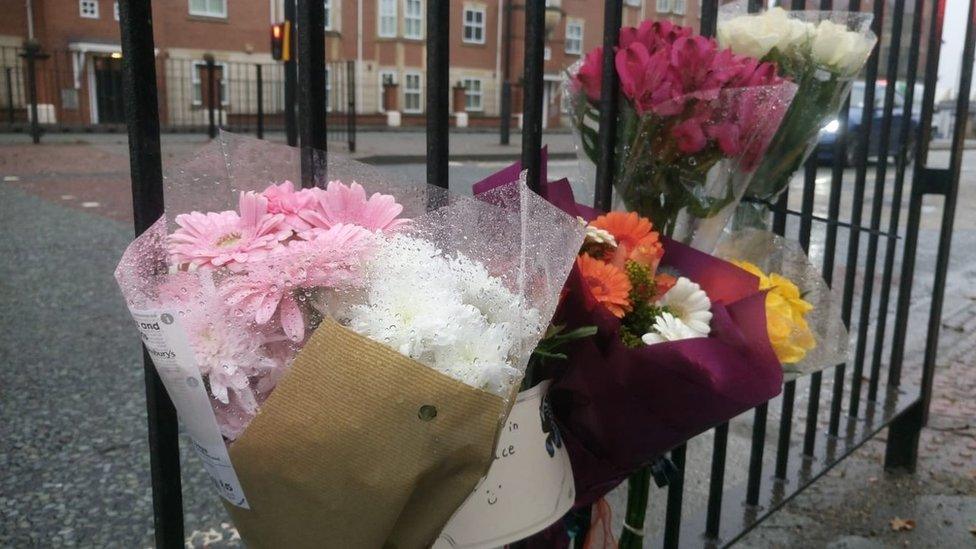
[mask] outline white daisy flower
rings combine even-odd
[[[686,339],[704,337],[702,334],[686,325],[682,320],[669,313],[665,312],[658,317],[651,329],[652,331],[643,335],[642,340],[645,344],[650,345],[670,341],[676,341]]]
[[[603,229],[595,227],[588,223],[581,217],[576,217],[580,224],[585,226],[585,237],[584,244],[589,244],[608,245],[615,248],[617,244],[615,237],[609,232]]]
[[[673,287],[658,301],[659,305],[667,307],[671,313],[689,328],[699,333],[700,336],[707,336],[710,332],[710,323],[712,316],[710,309],[711,302],[706,293],[699,285],[684,277],[679,277]]]

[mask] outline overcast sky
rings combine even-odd
[[[937,99],[954,98],[959,86],[959,76],[962,52],[968,15],[969,4],[968,0],[947,0],[946,14],[944,19],[943,44],[939,68],[939,82]]]

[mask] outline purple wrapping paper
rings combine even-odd
[[[599,332],[593,337],[575,341],[564,350],[569,359],[552,365],[542,376],[554,379],[548,397],[571,459],[577,490],[577,506],[591,505],[637,469],[690,438],[778,395],[781,389],[784,374],[766,334],[765,297],[758,289],[758,279],[732,264],[665,238],[662,265],[700,284],[712,300],[711,336],[636,348],[625,347],[618,336],[620,321],[594,300],[576,268],[570,275],[554,322],[567,325],[567,330],[595,324]],[[568,213],[592,220],[596,212],[575,202],[567,180],[546,184],[540,194]],[[513,182],[512,172],[518,173],[517,164],[475,185],[475,194]]]

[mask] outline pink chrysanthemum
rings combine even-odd
[[[306,189],[296,190],[292,182],[287,180],[277,185],[273,184],[268,186],[261,194],[268,199],[268,212],[272,214],[282,214],[285,218],[285,223],[298,233],[313,227],[301,218],[302,212],[315,208],[317,204],[314,189]]]
[[[409,223],[409,219],[397,219],[403,210],[403,206],[397,203],[393,196],[375,193],[367,199],[365,188],[354,182],[348,186],[340,181],[331,181],[325,190],[316,191],[317,207],[300,215],[313,227],[327,229],[339,224],[353,224],[373,231],[382,230],[394,230]]]
[[[178,265],[188,265],[192,268],[213,268],[263,259],[280,242],[290,237],[293,231],[284,223],[285,215],[268,213],[268,199],[253,192],[240,193],[240,214],[230,211],[201,213],[194,212],[177,216],[175,221],[179,228],[168,237],[168,250],[172,261]]]
[[[266,344],[269,339],[267,335],[249,328],[244,320],[231,314],[217,292],[210,271],[202,271],[195,273],[178,273],[170,278],[171,282],[160,287],[159,298],[161,304],[180,311],[199,372],[206,382],[222,435],[230,439],[236,438],[256,413],[261,402],[268,393],[259,391],[258,387],[272,386],[284,374],[285,362],[267,350]]]
[[[371,232],[354,225],[336,225],[329,229],[319,232],[309,240],[295,240],[276,250],[263,262],[252,265],[247,274],[227,280],[221,291],[229,307],[241,309],[244,315],[259,325],[265,325],[277,317],[286,336],[293,341],[302,341],[305,335],[305,320],[299,303],[308,299],[312,289],[324,287],[334,288],[358,285],[362,277],[362,261],[373,240]]]

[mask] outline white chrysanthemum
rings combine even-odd
[[[506,325],[491,325],[471,323],[465,327],[473,331],[458,338],[454,344],[437,348],[434,352],[434,364],[445,374],[490,392],[505,395],[518,375],[518,371],[509,365],[509,359],[512,337]]]
[[[684,277],[679,277],[673,287],[659,300],[658,304],[667,307],[670,312],[684,324],[691,329],[697,332],[702,336],[707,336],[710,332],[710,323],[712,316],[710,309],[711,303],[705,291],[696,283]]]
[[[516,368],[522,361],[522,342],[536,334],[541,324],[539,311],[528,307],[496,277],[492,277],[484,266],[462,255],[449,259],[429,241],[400,234],[383,240],[368,267],[367,287],[358,296],[358,303],[348,308],[346,321],[351,329],[462,382],[506,397],[518,374]],[[342,296],[333,296],[328,302],[342,301]]]
[[[506,323],[513,329],[528,337],[539,332],[543,329],[539,311],[534,308],[526,306],[523,299],[508,289],[501,279],[491,275],[483,264],[474,261],[461,254],[449,260],[451,270],[456,274],[462,302],[475,307],[483,314],[489,323],[496,324]]]
[[[650,345],[670,341],[675,341],[693,338],[704,337],[702,334],[691,328],[680,319],[669,313],[665,312],[658,316],[650,331],[642,336],[642,340],[645,344]]]

